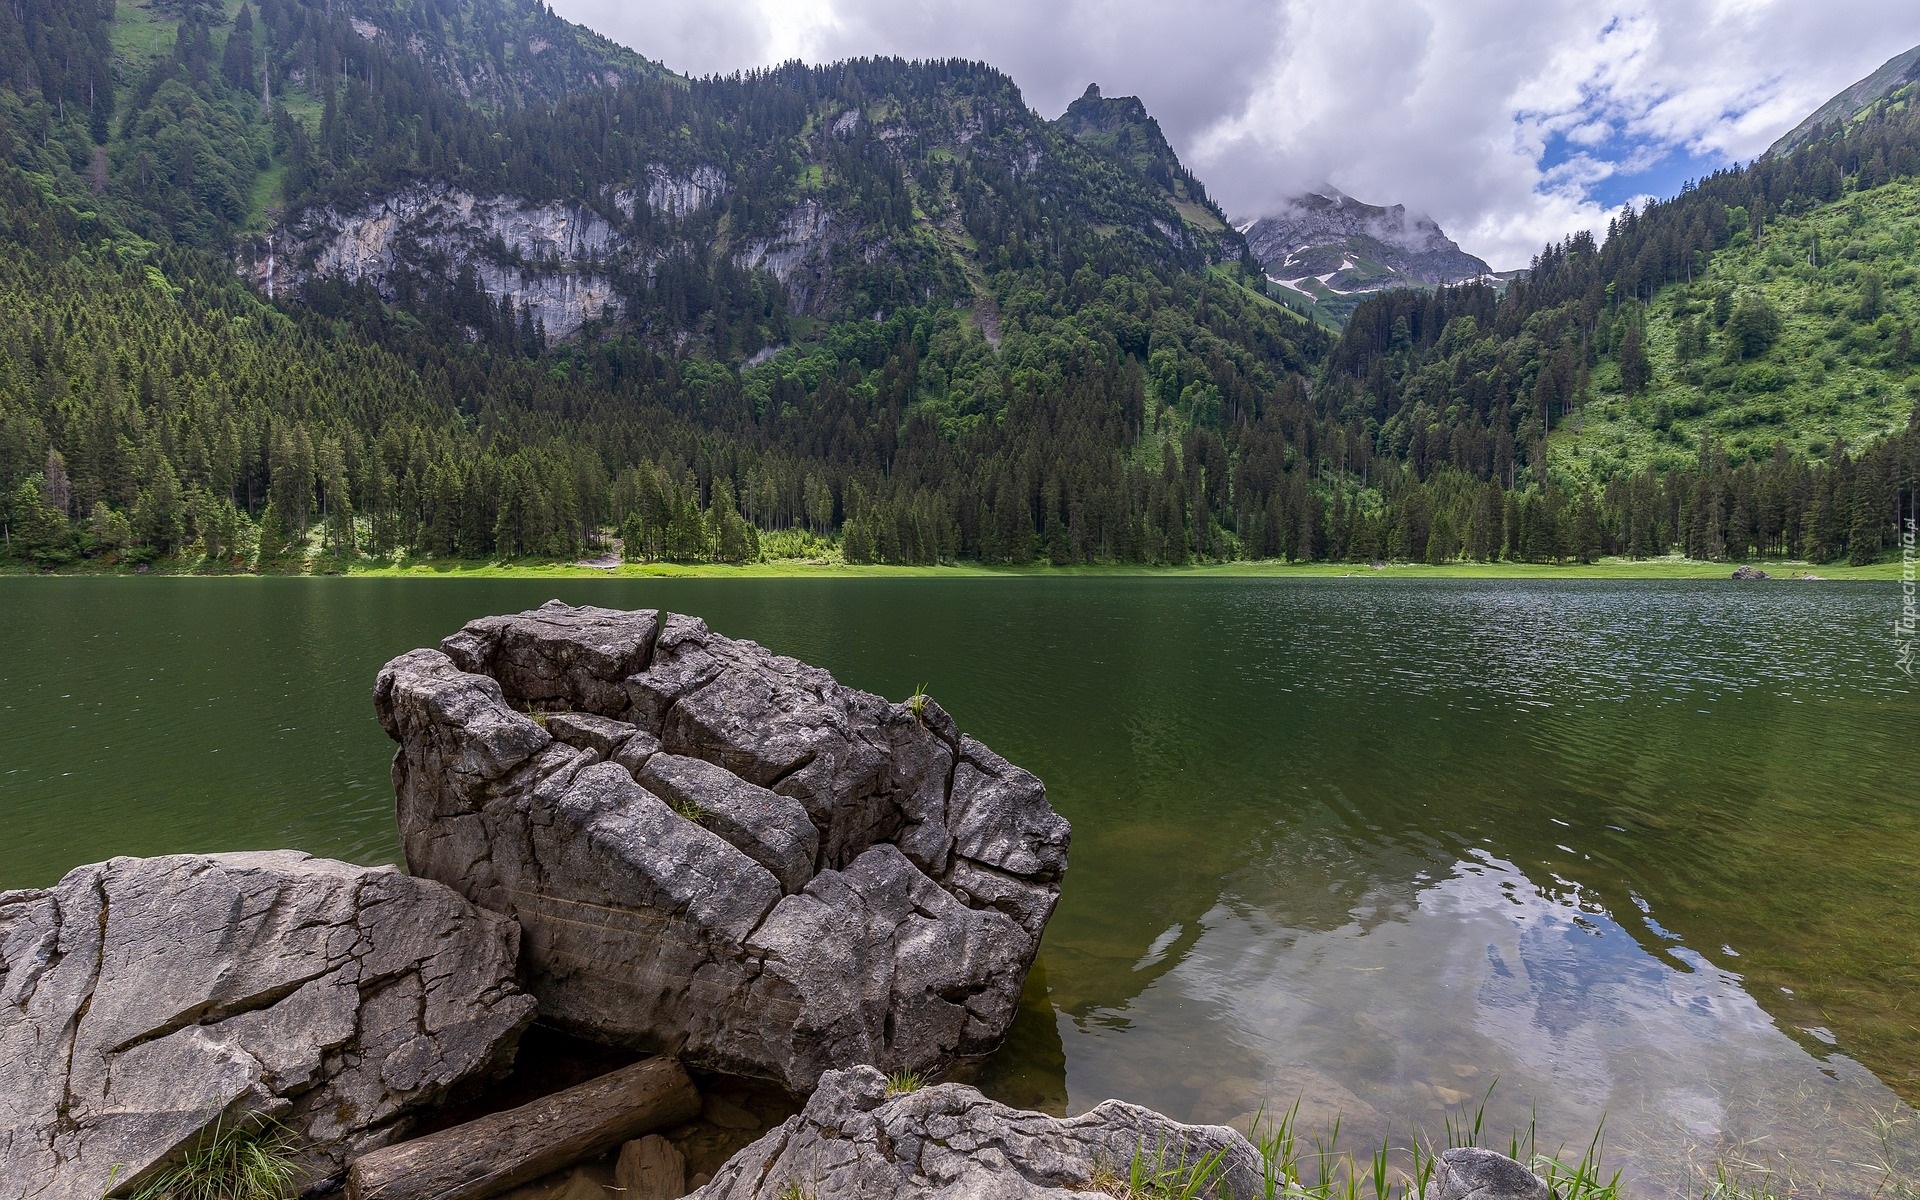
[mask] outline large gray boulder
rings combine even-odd
[[[114,860],[75,869],[53,888],[0,895],[0,1200],[97,1200],[107,1188],[137,1187],[212,1126],[271,1115],[295,1133],[306,1184],[336,1176],[350,1156],[390,1141],[457,1087],[505,1071],[536,1004],[513,982],[518,932],[511,919],[479,910],[441,884],[288,851]]]
[[[1258,1151],[1239,1133],[1221,1126],[1186,1126],[1145,1108],[1110,1099],[1079,1117],[1060,1119],[995,1103],[971,1087],[948,1083],[889,1097],[886,1077],[864,1066],[826,1075],[802,1112],[736,1155],[689,1200],[790,1200],[794,1195],[836,1200],[1068,1200],[1137,1195],[1126,1187],[1137,1176],[1151,1194],[1249,1198],[1263,1195],[1263,1165]]]
[[[399,746],[393,769],[401,836],[412,872],[448,883],[476,904],[515,916],[523,927],[522,974],[547,1019],[574,1032],[809,1091],[823,1071],[856,1063],[923,1072],[994,1047],[1006,1032],[1066,867],[1069,832],[1036,779],[968,737],[930,699],[912,708],[842,686],[824,671],[717,634],[693,617],[550,604],[530,613],[477,620],[433,650],[417,650],[387,663],[375,687],[376,712]]]

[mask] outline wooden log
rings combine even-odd
[[[683,1123],[700,1114],[701,1100],[691,1080],[677,1060],[655,1057],[516,1108],[360,1156],[347,1169],[348,1200],[481,1200],[595,1156],[652,1131]]]

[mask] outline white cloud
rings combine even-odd
[[[1109,95],[1140,94],[1183,156],[1233,214],[1251,217],[1304,188],[1330,182],[1371,203],[1401,202],[1432,215],[1466,247],[1500,267],[1521,266],[1538,247],[1577,228],[1603,229],[1610,211],[1592,198],[1595,184],[1645,169],[1672,149],[1718,161],[1750,159],[1829,96],[1920,40],[1920,8],[1905,0],[1375,0],[654,0],[643,7],[611,0],[558,0],[555,9],[688,73],[724,73],[797,57],[816,62],[865,53],[985,59],[1011,74],[1032,106],[1051,117],[1094,81]],[[1541,161],[1560,142],[1574,153],[1552,166]]]

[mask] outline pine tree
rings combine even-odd
[[[1623,390],[1630,398],[1644,391],[1650,382],[1651,368],[1644,348],[1640,322],[1633,318],[1628,324],[1619,352],[1618,360]]]

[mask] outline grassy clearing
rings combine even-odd
[[[396,563],[318,559],[273,565],[254,573],[195,559],[161,560],[150,568],[154,575],[245,578],[264,576],[346,576],[368,578],[509,579],[607,579],[928,578],[1285,578],[1555,580],[1642,580],[1729,579],[1736,564],[1668,557],[1644,560],[1608,558],[1589,564],[1553,564],[1456,562],[1439,565],[1404,563],[1371,564],[1258,561],[1158,567],[1126,564],[1057,567],[1045,565],[1012,566],[965,563],[937,566],[856,565],[836,560],[785,560],[739,565],[692,563],[624,564],[611,570],[566,562],[530,561],[421,560]],[[1902,565],[1893,559],[1863,566],[1758,560],[1754,563],[1779,582],[1900,580]],[[84,562],[49,573],[15,562],[0,563],[0,575],[130,575],[130,568]]]
[[[268,208],[282,203],[287,168],[285,163],[277,161],[256,177],[249,201],[249,213],[244,226],[248,232],[263,234],[267,232],[269,224],[267,212]]]
[[[176,37],[177,19],[155,12],[152,0],[124,0],[115,7],[110,36],[115,56],[130,69],[143,68],[148,61],[173,49]]]

